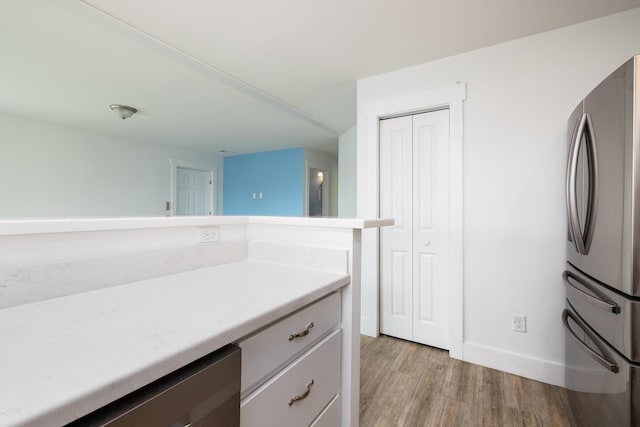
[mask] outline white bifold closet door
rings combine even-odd
[[[395,219],[395,226],[380,229],[381,333],[445,349],[449,348],[449,123],[449,110],[439,110],[431,112],[382,120],[380,124],[380,217]]]

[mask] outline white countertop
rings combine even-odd
[[[295,226],[358,229],[372,228],[393,225],[393,219],[361,219],[318,217],[279,217],[257,216],[199,216],[177,217],[129,217],[95,218],[34,219],[22,219],[0,220],[0,236],[9,235],[93,231],[117,230],[195,226],[199,227],[240,224],[261,224]]]
[[[252,261],[241,261],[43,301],[0,310],[0,425],[49,426],[62,425],[90,412],[231,342],[347,284],[350,278],[347,274]]]

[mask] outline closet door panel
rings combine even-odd
[[[449,110],[441,110],[413,116],[413,218],[414,227],[412,235],[413,247],[413,277],[414,313],[413,340],[422,343],[442,348],[449,348],[449,320]]]
[[[412,157],[412,117],[400,117],[381,121],[380,126],[380,216],[395,219],[395,226],[381,228],[380,235],[381,331],[382,333],[406,339],[413,339],[413,300],[412,291],[413,257],[412,250],[413,210],[413,201],[411,161]]]
[[[431,112],[385,120],[380,123],[380,216],[395,219],[395,226],[382,228],[380,234],[381,332],[390,335],[446,349],[449,347],[449,203],[449,110]]]

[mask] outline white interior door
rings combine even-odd
[[[394,227],[384,227],[380,229],[380,246],[381,250],[380,273],[381,293],[380,297],[381,333],[409,340],[413,339],[412,267],[413,262],[412,247],[413,222],[412,201],[412,116],[391,119],[380,121],[380,217],[385,218],[393,218],[395,222]]]
[[[382,217],[392,217],[396,222],[395,226],[381,229],[380,249],[381,253],[381,332],[387,334],[442,348],[448,349],[449,344],[449,115],[448,109],[380,121],[380,213]]]
[[[441,110],[413,116],[413,220],[413,255],[414,259],[413,280],[414,325],[413,340],[422,343],[445,349],[449,349],[449,273],[450,269],[449,238],[449,110]]]
[[[178,167],[176,169],[176,215],[211,215],[212,184],[211,173],[207,171]]]

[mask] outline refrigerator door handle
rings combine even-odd
[[[590,113],[583,114],[575,129],[569,151],[566,179],[566,198],[570,232],[577,250],[579,254],[588,255],[593,237],[595,223],[598,191],[597,187],[598,165],[595,135]],[[579,154],[582,143],[583,136],[585,136],[588,163],[589,189],[584,231],[580,227],[576,189]]]
[[[593,124],[590,113],[585,113],[586,118],[587,146],[589,173],[589,187],[588,204],[586,220],[584,245],[585,255],[589,253],[590,248],[594,233],[596,219],[598,196],[598,160],[595,133]]]
[[[586,299],[593,304],[601,308],[614,314],[618,314],[622,311],[619,305],[612,301],[599,298],[587,292],[586,292],[577,285],[570,281],[573,280],[584,286],[588,286],[582,282],[580,278],[568,271],[563,271],[562,277],[565,283],[573,288],[577,291]]]
[[[617,364],[606,356],[601,354],[593,349],[574,332],[571,328],[568,321],[569,317],[579,326],[581,330],[595,342],[595,338],[585,328],[581,321],[572,314],[568,309],[563,309],[562,318],[565,329],[590,356],[609,371],[616,374],[619,372],[619,368]]]
[[[568,216],[569,230],[578,254],[582,254],[584,249],[584,242],[579,224],[576,189],[577,179],[578,157],[582,136],[586,122],[586,116],[583,114],[574,131],[571,144],[569,150],[566,178],[566,199]]]

